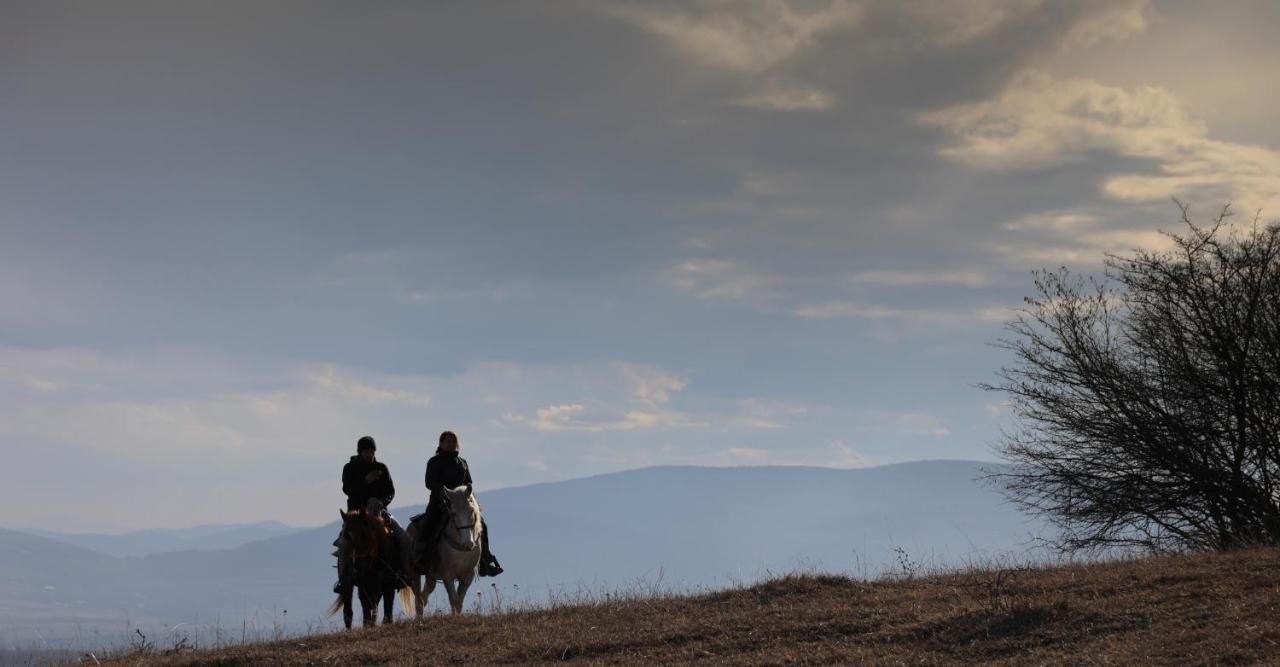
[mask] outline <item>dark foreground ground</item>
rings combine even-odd
[[[1156,558],[1107,564],[1039,569],[984,570],[895,581],[862,582],[840,577],[791,576],[747,588],[697,596],[601,602],[490,615],[442,616],[380,628],[199,652],[117,656],[114,661],[150,665],[422,664],[426,665],[574,663],[891,664],[1280,664],[1280,550],[1261,549],[1228,553]]]

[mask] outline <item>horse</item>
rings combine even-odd
[[[481,555],[481,533],[483,525],[480,507],[469,484],[450,489],[442,489],[445,510],[449,513],[436,547],[435,558],[428,571],[422,571],[418,563],[411,563],[408,580],[412,593],[416,617],[421,618],[429,597],[439,581],[443,582],[453,614],[461,614],[467,590],[476,577]],[[425,522],[411,523],[409,530],[411,542],[430,537],[419,534]],[[420,576],[426,576],[425,585],[419,586]]]
[[[359,588],[363,626],[376,625],[378,600],[383,600],[383,624],[390,624],[393,619],[393,600],[396,591],[404,582],[393,566],[399,556],[396,552],[396,539],[380,512],[372,513],[361,509],[352,511],[338,511],[343,521],[343,533],[350,546],[352,576],[343,583],[337,598],[328,611],[330,617],[342,608],[346,628],[351,630],[353,614],[352,604],[353,588]]]

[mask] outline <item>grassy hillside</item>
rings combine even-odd
[[[1044,569],[983,570],[890,581],[866,582],[830,576],[789,576],[751,587],[696,596],[597,601],[554,608],[452,618],[444,615],[382,628],[316,636],[202,652],[124,656],[125,661],[156,665],[417,664],[643,663],[700,662],[744,664],[830,663],[907,664],[991,663],[995,664],[1172,664],[1280,662],[1280,550],[1262,549],[1223,554],[1206,554]]]

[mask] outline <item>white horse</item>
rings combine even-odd
[[[481,555],[481,532],[483,527],[480,507],[469,484],[452,489],[441,489],[445,496],[445,510],[448,514],[430,571],[422,573],[410,554],[406,568],[409,573],[408,583],[412,590],[415,615],[421,618],[429,597],[439,580],[443,582],[453,613],[461,614],[467,590],[476,577]],[[424,522],[415,522],[409,527],[410,540],[416,542],[419,538],[418,533]],[[420,577],[426,575],[425,585],[420,585]],[[401,599],[407,605],[407,596]]]

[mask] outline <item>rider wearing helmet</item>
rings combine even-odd
[[[435,455],[428,462],[425,474],[425,485],[430,493],[422,535],[429,536],[422,544],[428,559],[434,557],[434,546],[443,528],[446,515],[442,488],[455,488],[473,483],[467,462],[459,454],[458,437],[451,431],[445,431],[440,435],[438,448]],[[482,552],[478,572],[480,576],[496,576],[504,570],[490,551],[489,544],[489,527],[487,521],[481,519],[481,542]]]
[[[376,443],[373,437],[367,435],[360,438],[357,443],[357,455],[351,457],[342,470],[342,490],[347,496],[347,508],[348,512],[362,509],[373,515],[380,515],[386,520],[396,536],[398,544],[407,544],[407,535],[392,515],[385,510],[393,500],[395,493],[394,485],[387,466],[376,459]],[[333,543],[338,549],[333,553],[338,559],[339,580],[333,588],[338,593],[349,575],[349,562],[348,545],[345,535],[340,529],[340,535]]]

